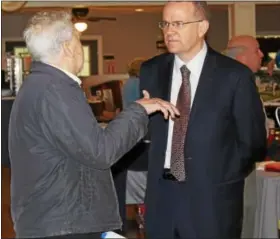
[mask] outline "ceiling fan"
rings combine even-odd
[[[92,16],[88,16],[89,14],[89,8],[85,7],[81,8],[80,7],[78,8],[72,8],[72,13],[74,22],[75,21],[88,21],[92,22],[107,21],[115,21],[118,20],[114,17],[104,17]]]

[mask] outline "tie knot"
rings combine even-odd
[[[186,67],[188,66],[184,65],[180,68],[181,73],[183,77],[187,77],[187,79],[190,75],[190,70]]]
[[[187,67],[186,65],[183,65],[180,69],[182,76],[183,80],[188,80],[190,77],[191,72],[190,71]]]

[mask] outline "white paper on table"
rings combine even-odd
[[[120,238],[124,238],[122,239],[126,238],[112,231],[108,231],[110,232],[106,232],[102,233],[101,238],[104,239],[108,238],[109,239]]]
[[[264,161],[266,162],[261,162],[256,164],[257,167],[255,168],[258,170],[265,170],[265,166],[268,164],[276,162],[274,161]]]

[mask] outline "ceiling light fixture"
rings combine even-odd
[[[76,22],[74,25],[76,29],[80,32],[84,32],[88,27],[87,23],[85,22]]]

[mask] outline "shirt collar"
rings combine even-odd
[[[202,48],[199,52],[193,59],[187,62],[184,62],[184,61],[180,59],[178,55],[175,55],[175,66],[180,72],[180,68],[184,65],[186,65],[189,70],[190,70],[191,74],[195,75],[195,76],[199,77],[202,70],[203,65],[207,52],[207,46],[205,42],[204,43]]]
[[[79,84],[80,86],[81,84],[81,80],[76,76],[70,72],[65,70],[61,68],[56,66],[49,63],[45,63],[60,70],[63,72],[73,80]]]

